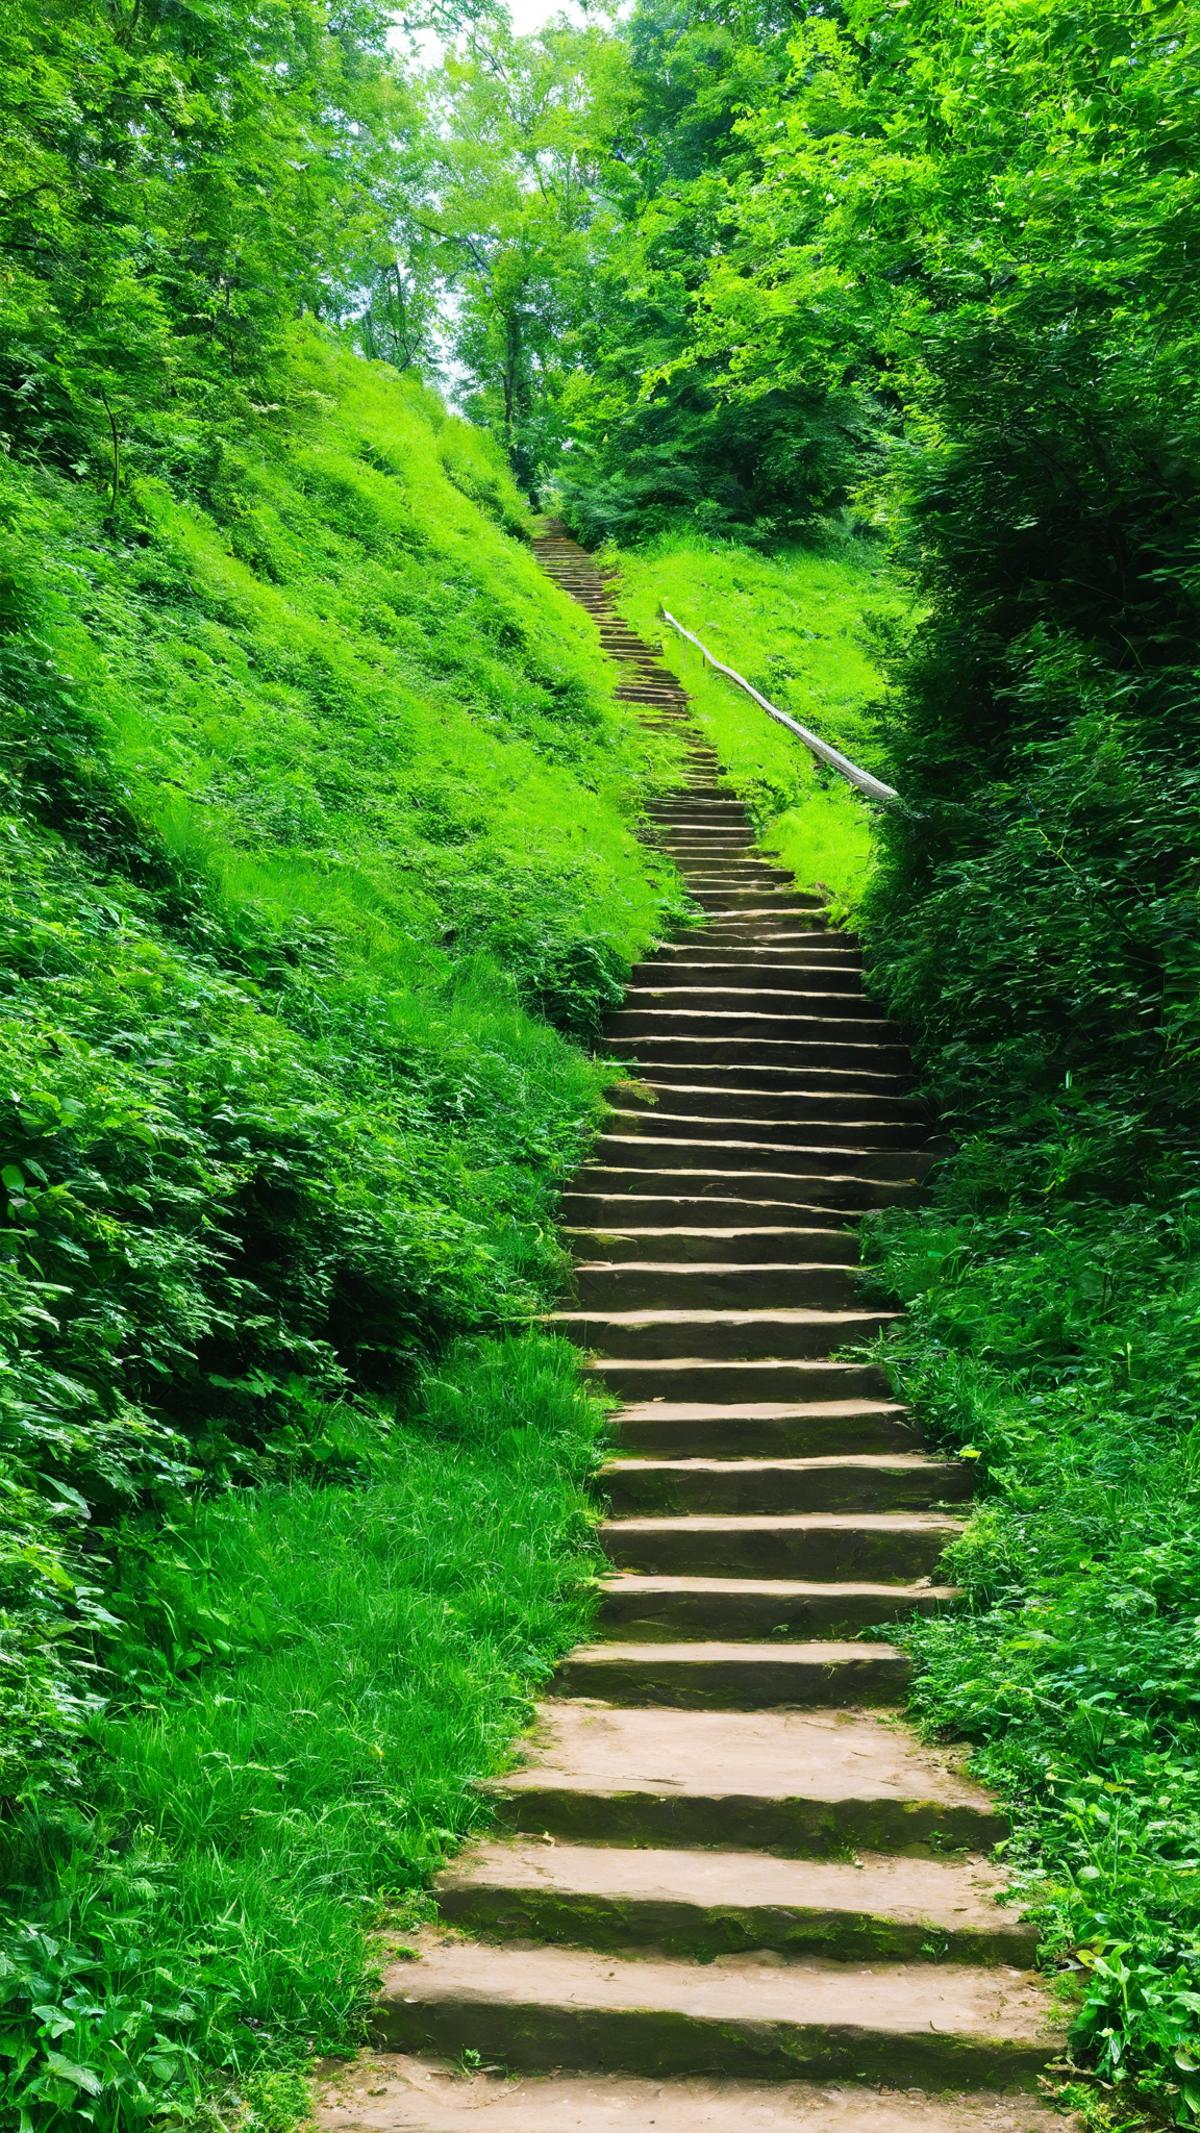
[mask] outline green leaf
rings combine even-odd
[[[66,2058],[60,2053],[50,2051],[47,2055],[47,2065],[50,2071],[90,2095],[96,2096],[101,2093],[104,2085],[102,2079],[92,2070]]]

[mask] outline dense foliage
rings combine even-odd
[[[555,492],[585,535],[618,537],[668,527],[684,515],[703,533],[751,528],[759,538],[808,526],[842,497],[864,431],[852,399],[833,409],[802,385],[734,404],[719,388],[723,361],[702,356],[693,313],[727,213],[728,189],[751,159],[736,122],[743,107],[772,108],[786,74],[789,9],[773,0],[742,0],[735,6],[640,0],[625,31],[559,20],[523,39],[486,11],[460,39],[430,90],[444,130],[428,172],[433,253],[455,296],[450,338],[469,410],[500,434],[523,483],[534,493]]]
[[[73,0],[11,0],[0,23],[0,257],[0,432],[9,450],[104,479],[114,513],[139,469],[149,462],[200,483],[215,476],[232,428],[259,397],[281,337],[301,308],[332,315],[394,292],[405,206],[420,161],[413,92],[386,56],[392,9],[364,0],[333,11],[316,0],[235,0],[217,10],[194,0],[121,0],[90,7]]]

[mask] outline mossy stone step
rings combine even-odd
[[[922,1453],[839,1453],[789,1458],[620,1457],[607,1459],[597,1478],[617,1517],[714,1514],[726,1515],[918,1510],[965,1499],[972,1487],[970,1469],[961,1461],[932,1458]]]
[[[902,1614],[936,1612],[954,1601],[955,1589],[923,1580],[908,1584],[856,1582],[810,1582],[727,1577],[652,1576],[626,1572],[612,1577],[604,1583],[599,1615],[601,1628],[623,1637],[676,1641],[687,1638],[760,1640],[785,1635],[808,1639],[857,1637],[865,1628],[892,1623]]]
[[[549,1691],[569,1697],[593,1697],[616,1703],[692,1709],[744,1710],[894,1704],[903,1699],[911,1669],[906,1654],[889,1645],[850,1641],[780,1642],[693,1640],[682,1642],[607,1642],[576,1648],[560,1662]]]
[[[761,1403],[769,1398],[787,1404],[822,1398],[886,1398],[889,1389],[886,1374],[878,1364],[829,1358],[781,1360],[777,1358],[737,1361],[715,1358],[608,1358],[594,1360],[586,1367],[610,1390],[630,1402],[692,1402],[718,1406],[738,1402]]]
[[[647,1097],[641,1109],[622,1103],[611,1105],[608,1116],[612,1129],[620,1135],[643,1134],[659,1139],[698,1139],[717,1128],[728,1138],[743,1142],[762,1139],[768,1125],[773,1149],[896,1148],[920,1151],[930,1135],[907,1120],[870,1119],[859,1116],[807,1117],[803,1103],[793,1105],[793,1114],[779,1123],[741,1114],[746,1107],[730,1103],[724,1115],[690,1106],[686,1090],[651,1103]],[[867,1109],[866,1103],[858,1104],[859,1113]]]
[[[498,1934],[618,1952],[643,1950],[707,1961],[726,1954],[761,1952],[823,1956],[841,1962],[1031,1963],[1037,1935],[1013,1908],[1001,1909],[1002,1877],[981,1859],[926,1860],[885,1855],[857,1856],[851,1862],[782,1861],[760,1852],[641,1849],[510,1841],[478,1844],[441,1874],[436,1885],[440,1914],[458,1928],[490,1937]]]
[[[847,1346],[864,1343],[886,1329],[896,1313],[792,1308],[761,1311],[746,1309],[663,1309],[658,1310],[562,1311],[547,1314],[543,1321],[550,1331],[563,1334],[590,1350],[619,1357],[708,1357],[733,1360],[767,1357],[780,1360],[825,1356]]]
[[[485,1786],[504,1828],[592,1843],[757,1849],[789,1857],[840,1857],[858,1850],[938,1856],[957,1850],[983,1854],[1007,1835],[1007,1821],[986,1793],[962,1774],[958,1758],[901,1734],[876,1712],[852,1709],[799,1712],[687,1711],[560,1700],[543,1705],[522,1765]]]
[[[674,1264],[662,1261],[587,1262],[577,1268],[574,1281],[576,1299],[581,1308],[609,1310],[637,1302],[644,1308],[748,1305],[758,1309],[821,1305],[842,1308],[851,1306],[859,1293],[860,1279],[857,1268],[824,1261],[792,1261],[727,1264],[715,1258]]]
[[[466,2048],[516,2067],[594,2069],[661,2076],[710,2074],[773,2079],[888,2079],[939,2089],[964,2083],[1003,2088],[1033,2086],[1059,2048],[1044,1990],[1014,1973],[965,1965],[874,1964],[848,1967],[812,1960],[756,1961],[739,1956],[701,1965],[658,1958],[620,1958],[572,1948],[492,1945],[429,1932],[415,1939],[415,1957],[387,1971],[375,2013],[375,2034],[389,2046],[459,2052]]]
[[[576,1186],[562,1198],[563,1215],[580,1220],[614,1220],[629,1201],[635,1201],[648,1219],[666,1219],[687,1200],[736,1209],[768,1205],[798,1209],[816,1207],[845,1214],[912,1201],[919,1189],[916,1180],[867,1179],[846,1174],[830,1164],[796,1172],[759,1168],[689,1166],[668,1161],[666,1150],[658,1167],[633,1164],[589,1165],[580,1172]],[[645,1202],[655,1202],[659,1213],[650,1218]]]
[[[575,1251],[579,1265],[662,1264],[674,1267],[694,1263],[707,1266],[719,1261],[726,1267],[760,1264],[854,1266],[859,1258],[856,1234],[834,1215],[824,1224],[765,1225],[757,1226],[652,1225],[604,1230],[593,1227],[566,1228],[563,1233]]]
[[[703,1121],[695,1137],[657,1133],[652,1118],[632,1133],[606,1132],[596,1141],[593,1162],[601,1167],[627,1168],[637,1166],[711,1169],[716,1175],[741,1170],[798,1176],[823,1176],[833,1174],[876,1182],[897,1180],[915,1181],[925,1175],[936,1157],[924,1151],[910,1148],[892,1149],[790,1145],[778,1139],[757,1136],[735,1137],[725,1121]]]
[[[599,1536],[608,1558],[619,1567],[652,1573],[842,1580],[852,1578],[904,1582],[933,1574],[946,1544],[961,1532],[961,1523],[942,1511],[908,1511],[884,1513],[694,1513],[687,1515],[637,1515],[607,1520]]]
[[[849,1398],[789,1403],[774,1401],[732,1403],[725,1405],[659,1400],[628,1405],[610,1418],[610,1433],[620,1447],[645,1455],[704,1457],[810,1457],[833,1452],[894,1452],[914,1449],[918,1440],[912,1423],[902,1407],[888,1401]]]
[[[323,2133],[651,2133],[819,2133],[1070,2133],[1070,2122],[1031,2099],[950,2096],[791,2083],[784,2087],[691,2078],[664,2082],[603,2073],[584,2076],[486,2071],[464,2074],[406,2054],[386,2053],[332,2077],[318,2096],[317,2123]]]

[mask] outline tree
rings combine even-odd
[[[233,0],[216,10],[197,0],[118,0],[87,7],[74,0],[13,0],[0,23],[5,119],[0,145],[0,428],[11,451],[103,473],[116,508],[129,471],[146,461],[196,475],[226,419],[252,398],[287,322],[303,309],[336,313],[350,306],[389,235],[398,177],[413,130],[414,105],[386,51],[389,11],[375,0],[350,0],[332,12],[317,0]]]
[[[560,399],[595,258],[617,220],[623,187],[614,151],[629,103],[624,45],[607,27],[558,23],[531,37],[515,38],[505,18],[486,16],[462,37],[447,59],[435,108],[443,136],[435,174],[432,222],[454,304],[450,337],[453,361],[464,376],[466,408],[500,435],[526,488],[533,492],[563,441]]]

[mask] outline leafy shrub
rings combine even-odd
[[[1194,2065],[1200,2018],[1195,1966],[1200,1953],[1200,1645],[1195,1597],[1200,1586],[1200,1263],[1196,1192],[1124,1206],[1056,1186],[1064,1150],[1054,1138],[969,1140],[930,1212],[880,1225],[878,1268],[910,1313],[887,1350],[898,1382],[936,1441],[980,1459],[987,1477],[983,1503],[947,1565],[965,1595],[962,1609],[903,1632],[918,1662],[916,1709],[929,1724],[979,1743],[979,1770],[1013,1802],[1018,1885],[1042,1925],[1048,1958],[1068,1963],[1084,1985],[1076,2046],[1109,2082],[1139,2089],[1174,2121],[1190,2122],[1200,2108]]]

